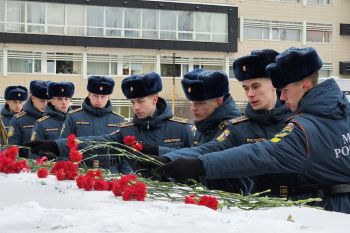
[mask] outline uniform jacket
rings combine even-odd
[[[8,131],[10,124],[10,122],[12,118],[15,114],[14,112],[10,112],[9,107],[6,103],[1,110],[1,118],[3,123],[6,130],[7,131]]]
[[[99,135],[108,134],[118,130],[118,124],[125,121],[123,117],[113,112],[111,104],[109,100],[106,107],[101,109],[93,107],[90,103],[89,98],[86,98],[83,103],[81,108],[75,110],[70,112],[66,118],[62,130],[60,137],[65,138],[74,133],[77,137],[82,136],[95,136]]]
[[[308,91],[300,101],[296,116],[287,121],[286,125],[282,131],[274,136],[270,141],[266,141],[253,144],[249,144],[219,152],[210,153],[199,157],[202,161],[207,179],[212,179],[233,177],[252,176],[270,173],[298,173],[306,182],[324,187],[331,186],[337,184],[345,184],[350,183],[350,158],[349,154],[350,140],[350,107],[348,99],[340,90],[334,79],[328,79]],[[321,205],[328,210],[350,213],[350,196],[348,192],[343,194],[325,195]]]
[[[63,123],[64,123],[67,114],[55,110],[54,106],[49,103],[45,110],[44,115],[42,118],[40,118],[35,122],[31,138],[33,140],[54,140],[59,138]]]
[[[38,111],[33,105],[32,101],[29,98],[24,105],[23,109],[24,110],[19,113],[15,115],[12,119],[10,123],[10,127],[8,131],[8,140],[10,145],[21,145],[25,142],[27,142],[31,140],[31,133],[34,126],[35,121],[43,116],[43,113]]]
[[[142,143],[147,144],[159,145],[163,147],[176,148],[190,147],[193,141],[193,137],[187,120],[179,118],[174,118],[171,109],[164,99],[158,97],[157,109],[153,117],[140,120],[135,115],[132,123],[121,123],[119,130],[111,134],[107,135],[91,137],[79,137],[78,140],[107,141],[115,141],[122,144],[125,136],[135,136],[136,140]],[[68,148],[66,145],[66,140],[56,140],[60,150],[60,155],[67,156],[68,154]],[[127,173],[125,172],[129,169],[118,171]],[[90,156],[86,152],[85,157]],[[78,145],[84,147],[83,143]]]

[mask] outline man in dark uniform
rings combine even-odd
[[[289,191],[301,194],[310,192],[317,189],[322,193],[323,200],[320,204],[325,210],[350,213],[350,158],[349,154],[350,142],[350,105],[346,96],[340,89],[333,78],[318,84],[318,72],[322,66],[322,62],[315,49],[311,48],[304,48],[300,49],[292,47],[277,56],[275,62],[267,66],[267,72],[276,88],[281,88],[281,98],[295,114],[286,123],[284,129],[270,140],[241,146],[223,151],[202,155],[198,158],[190,159],[180,158],[157,169],[163,175],[180,179],[202,176],[211,179],[260,175],[271,173],[298,173],[310,185],[301,187],[295,187]]]
[[[67,113],[70,108],[71,99],[74,93],[74,84],[70,82],[51,82],[48,86],[48,90],[49,102],[45,109],[44,116],[38,119],[35,124],[33,129],[32,134],[31,140],[39,139],[44,140],[53,140],[59,138],[62,126],[66,118]]]
[[[88,92],[88,97],[83,101],[82,107],[71,112],[69,112],[63,125],[60,138],[65,138],[74,133],[77,137],[82,136],[92,136],[108,134],[118,130],[118,124],[125,121],[124,117],[121,116],[112,111],[112,106],[110,99],[115,84],[112,78],[103,76],[91,76],[88,80],[87,88]]]
[[[124,79],[121,86],[125,97],[131,100],[133,112],[135,113],[132,123],[120,123],[120,129],[110,135],[83,137],[77,139],[81,141],[87,140],[98,141],[115,141],[121,143],[126,136],[135,136],[136,141],[146,144],[154,144],[169,148],[175,148],[190,147],[194,139],[187,120],[174,117],[170,107],[164,99],[158,96],[158,92],[162,91],[162,81],[158,74],[153,72],[140,75],[132,75]],[[68,148],[64,139],[60,139],[53,141],[34,141],[28,144],[34,151],[54,151],[61,156],[68,156]],[[126,169],[120,169],[117,171],[125,173],[131,171]],[[100,165],[108,169],[111,164]],[[84,143],[79,143],[79,148],[84,147]],[[88,156],[88,151],[84,156]]]
[[[26,87],[20,86],[8,86],[5,90],[4,97],[6,101],[6,103],[1,110],[1,114],[0,117],[2,120],[5,127],[6,131],[8,131],[12,117],[16,114],[22,111],[24,103],[24,102],[27,98],[28,94],[28,91]]]
[[[47,92],[47,82],[38,80],[33,80],[30,84],[30,97],[24,105],[23,110],[12,118],[8,132],[8,143],[11,145],[23,145],[23,143],[29,141],[31,138],[31,132],[33,128],[35,121],[43,116],[43,113],[47,104],[48,99]],[[27,151],[22,149],[21,153],[25,158],[27,155]]]

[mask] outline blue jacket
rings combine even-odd
[[[54,140],[59,138],[63,123],[64,123],[67,114],[55,110],[54,106],[49,103],[46,108],[43,117],[38,119],[35,123],[32,132],[31,140]]]
[[[34,126],[35,121],[43,116],[43,113],[38,111],[33,105],[31,100],[29,98],[24,105],[23,109],[24,110],[19,113],[15,115],[12,119],[10,123],[10,127],[8,133],[8,141],[10,145],[21,145],[25,142],[27,142],[31,140],[31,133]]]
[[[180,118],[173,117],[173,114],[168,104],[162,98],[158,98],[157,109],[153,117],[140,120],[135,115],[132,123],[121,123],[118,131],[108,135],[89,137],[79,137],[78,139],[82,141],[84,140],[101,141],[114,141],[122,143],[125,136],[135,136],[136,140],[142,143],[147,144],[159,145],[163,147],[176,148],[191,147],[193,140],[193,138],[188,121]],[[67,140],[55,140],[59,147],[61,156],[68,156],[68,148],[66,145]],[[126,173],[131,171],[125,167],[125,168],[117,170],[120,172]],[[85,157],[89,157],[89,152],[85,153]],[[78,146],[84,147],[83,142]]]
[[[174,160],[180,157],[194,157],[196,158],[200,156],[211,152],[220,151],[239,146],[243,144],[252,143],[266,140],[272,137],[283,128],[285,121],[291,114],[289,108],[278,100],[274,109],[270,110],[254,110],[249,103],[245,110],[245,116],[237,118],[231,120],[229,125],[223,130],[220,131],[223,132],[211,141],[197,147],[187,148],[166,154],[166,156],[172,160]],[[245,193],[263,191],[272,187],[269,186],[290,185],[291,180],[295,182],[296,177],[295,177],[280,174],[276,176],[274,175],[259,177],[254,177],[254,189],[251,187],[245,189]],[[221,188],[217,178],[211,181],[207,181],[208,187],[230,191],[224,188]]]
[[[248,144],[233,148],[224,151],[211,153],[200,156],[205,172],[207,179],[227,178],[232,177],[252,176],[271,173],[297,173],[307,182],[311,185],[318,185],[326,189],[330,186],[338,184],[350,184],[350,148],[350,107],[348,99],[340,90],[334,79],[328,79],[309,90],[300,101],[296,116],[287,121],[285,128],[270,140],[253,144]],[[325,195],[321,204],[326,210],[337,211],[346,213],[350,213],[350,193],[343,193],[341,194]]]
[[[95,136],[100,135],[109,134],[118,130],[119,128],[118,124],[125,121],[123,117],[113,112],[111,104],[109,100],[106,107],[101,109],[93,107],[90,103],[89,98],[86,98],[83,103],[81,108],[77,109],[73,111],[69,112],[64,123],[62,127],[62,131],[59,138],[65,138],[74,133],[77,137],[82,136]]]
[[[205,119],[201,121],[195,122],[196,129],[194,139],[194,145],[200,145],[210,141],[218,136],[229,123],[229,120],[241,116],[240,112],[237,108],[235,102],[229,93],[227,96],[225,96],[223,104],[218,108],[209,116]]]
[[[1,110],[1,115],[0,117],[3,123],[6,130],[7,132],[10,126],[10,122],[12,118],[15,114],[14,112],[10,112],[8,104],[5,104]]]

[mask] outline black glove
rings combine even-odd
[[[27,142],[23,144],[23,146],[30,147],[32,152],[37,153],[51,153],[57,156],[59,155],[59,150],[58,146],[54,140],[32,140],[34,141]]]
[[[198,159],[178,158],[180,159],[175,160],[157,168],[155,171],[160,175],[164,177],[169,177],[173,178],[177,180],[196,179],[197,179],[201,176],[205,176],[205,172],[201,161]]]
[[[150,155],[159,155],[159,147],[151,144],[143,144],[142,147],[143,147],[141,151],[142,153]]]
[[[157,164],[156,163],[143,160],[137,160],[136,164],[135,165],[135,170],[146,169],[148,170],[158,168],[156,167],[162,166]],[[166,164],[170,162],[171,161],[168,157],[162,156],[147,155],[149,156],[147,157],[151,157],[151,158],[160,162],[164,164]]]

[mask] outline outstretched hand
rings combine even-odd
[[[58,146],[54,140],[32,140],[34,141],[30,141],[23,144],[23,146],[30,147],[32,152],[37,153],[51,153],[56,155],[57,157],[59,154],[59,150]]]
[[[197,181],[199,177],[205,175],[205,172],[201,161],[197,158],[193,159],[184,158],[180,158],[176,160],[165,164],[166,165],[160,166],[155,170],[160,176],[173,178],[177,180],[196,179]]]

